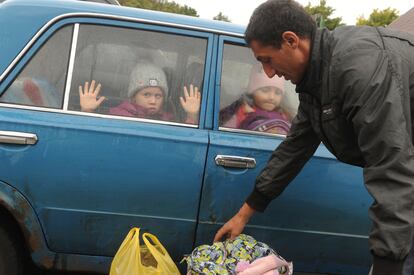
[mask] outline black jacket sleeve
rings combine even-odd
[[[333,63],[336,68],[335,75],[335,82],[342,85],[337,87],[336,91],[343,95],[343,109],[348,118],[352,123],[356,138],[366,164],[364,168],[364,180],[367,189],[375,200],[369,211],[373,224],[369,239],[370,249],[374,256],[374,274],[400,274],[403,260],[409,252],[414,235],[414,150],[412,142],[410,107],[409,72],[409,65],[407,61],[396,53],[379,49],[355,49],[350,53],[340,57],[337,64]],[[384,265],[388,267],[388,271],[382,272]],[[386,273],[391,270],[395,272]]]
[[[298,110],[298,113],[294,119],[289,133],[285,140],[278,146],[272,154],[266,166],[259,175],[256,180],[255,188],[249,196],[246,201],[249,206],[258,211],[264,211],[270,201],[278,196],[295,176],[298,174],[304,165],[313,154],[319,145],[320,141],[314,132],[311,126],[306,113],[303,109],[301,103]]]

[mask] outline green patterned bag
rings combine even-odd
[[[236,264],[241,261],[251,262],[259,258],[267,256],[271,254],[278,255],[275,251],[265,244],[257,241],[249,235],[242,234],[233,240],[227,240],[224,242],[217,242],[211,245],[202,245],[195,248],[190,255],[183,258],[187,263],[187,275],[200,274],[210,275],[221,274],[219,275],[235,274]]]

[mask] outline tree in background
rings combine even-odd
[[[120,4],[124,6],[153,10],[162,11],[172,13],[181,14],[198,17],[200,15],[198,15],[196,10],[186,5],[182,6],[178,4],[173,1],[171,2],[167,0],[119,0]]]
[[[311,6],[311,3],[309,2],[305,9],[309,14],[313,15],[316,19],[318,26],[324,26],[331,30],[337,27],[337,26],[344,25],[342,22],[342,17],[339,17],[331,18],[332,13],[336,10],[329,6],[327,6],[326,0],[320,0],[320,2],[318,6]]]
[[[213,20],[223,21],[227,22],[231,22],[231,20],[225,15],[221,12],[219,12],[219,14],[213,17]]]
[[[386,26],[390,24],[392,22],[399,17],[399,12],[395,9],[388,8],[383,10],[375,9],[373,11],[370,15],[368,19],[366,19],[361,15],[357,20],[356,25],[361,26],[361,25],[376,26]]]

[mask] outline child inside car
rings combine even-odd
[[[239,99],[220,111],[220,126],[224,127],[264,132],[276,134],[286,135],[289,131],[291,124],[291,117],[282,109],[282,102],[284,94],[284,79],[276,76],[270,78],[266,75],[261,66],[254,66],[251,72],[246,92]]]
[[[175,121],[175,117],[173,113],[164,110],[165,102],[168,95],[168,88],[166,76],[162,69],[150,63],[138,63],[133,70],[131,74],[127,93],[129,98],[125,100],[122,103],[115,107],[110,108],[108,114],[112,115],[133,117],[169,121]],[[186,114],[184,123],[191,124],[197,124],[198,120],[200,105],[201,95],[197,88],[190,84],[189,89],[184,87],[183,95],[180,99],[180,103]],[[95,80],[92,80],[91,83],[85,82],[84,86],[79,86],[79,90],[81,111],[88,112],[94,112],[102,103],[105,99],[104,95],[98,98],[101,88],[101,84],[96,84]]]

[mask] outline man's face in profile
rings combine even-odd
[[[304,40],[298,37],[292,32],[285,32],[284,34],[288,33],[282,43],[280,48],[270,45],[263,45],[261,42],[254,40],[249,44],[256,58],[262,65],[264,70],[268,77],[272,77],[275,75],[282,77],[283,76],[286,80],[290,80],[294,84],[298,84],[302,79],[307,66],[309,53],[300,48],[300,43],[304,43]]]

